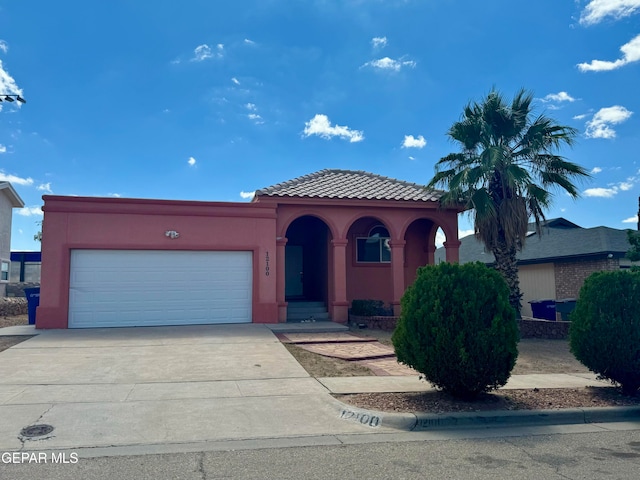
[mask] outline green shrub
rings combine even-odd
[[[374,316],[382,314],[384,311],[384,302],[379,300],[363,299],[353,300],[351,308],[351,314],[358,316]]]
[[[570,338],[571,351],[580,362],[601,377],[621,385],[624,393],[635,394],[640,387],[640,274],[624,271],[595,272],[586,279],[580,293],[575,309],[571,315]]]
[[[457,397],[472,398],[480,393],[496,389],[506,383],[516,362],[519,333],[514,310],[509,303],[509,290],[505,281],[498,272],[477,262],[462,265],[445,263],[420,268],[415,282],[407,290],[401,300],[402,312],[392,338],[398,360],[421,373],[428,382]]]

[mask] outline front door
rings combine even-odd
[[[303,288],[303,247],[295,245],[287,245],[285,248],[285,297],[302,298],[304,293]]]

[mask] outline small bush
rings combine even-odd
[[[518,329],[514,310],[509,303],[509,290],[505,281],[496,271],[477,262],[463,265],[443,263],[436,266],[426,266],[419,269],[416,281],[406,291],[401,301],[402,312],[392,339],[398,360],[423,374],[425,379],[437,387],[457,397],[470,398],[505,385],[515,364],[517,356]]]
[[[579,361],[599,376],[621,385],[625,394],[635,394],[640,387],[640,273],[621,271],[595,272],[586,279],[580,293],[575,309],[571,315],[570,340],[571,351]]]
[[[363,299],[353,300],[351,308],[351,314],[358,316],[372,316],[383,315],[385,312],[384,306],[384,302],[379,300]]]

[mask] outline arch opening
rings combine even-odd
[[[285,247],[285,300],[289,302],[302,301],[328,303],[329,291],[328,287],[329,269],[329,247],[332,236],[330,230],[325,222],[315,216],[305,215],[294,220],[287,229],[286,233],[287,243]]]

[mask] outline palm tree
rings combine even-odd
[[[465,107],[461,120],[453,124],[447,133],[461,148],[461,152],[449,154],[438,161],[435,167],[436,173],[428,187],[443,186],[449,191],[442,197],[442,204],[462,204],[473,212],[475,234],[495,256],[495,267],[504,277],[510,289],[510,302],[520,318],[520,294],[516,254],[525,242],[530,217],[535,222],[536,230],[540,233],[540,222],[545,219],[544,211],[549,208],[553,196],[550,189],[559,187],[575,199],[580,195],[571,181],[590,177],[588,171],[556,154],[561,147],[573,145],[578,130],[560,124],[545,115],[533,116],[532,109],[533,93],[521,89],[509,105],[498,91],[492,90],[480,103],[472,102]]]

